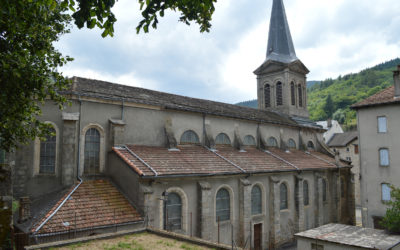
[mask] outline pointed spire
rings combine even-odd
[[[283,4],[283,0],[273,0],[273,4],[272,8],[270,24],[267,51],[267,60],[272,60],[285,63],[289,63],[298,59],[296,55],[286,16],[285,9]]]

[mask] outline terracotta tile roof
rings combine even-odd
[[[285,171],[292,171],[296,170],[296,168],[285,162],[276,158],[271,155],[264,152],[254,147],[245,147],[244,150],[246,152],[241,152],[229,146],[221,147],[217,147],[218,153],[229,160],[238,165],[242,168],[247,172],[262,172]]]
[[[125,145],[129,149],[123,148],[112,148],[126,162],[140,175],[149,176],[154,176],[156,175],[150,168],[129,152],[129,150],[138,156],[147,164],[159,175],[197,174],[207,174],[238,173],[242,172],[239,169],[219,157],[202,146],[196,145],[188,145],[178,146],[179,151],[169,151],[167,148],[161,147],[141,146],[133,145]]]
[[[294,165],[302,170],[315,169],[326,168],[330,169],[331,168],[338,168],[335,164],[335,159],[324,154],[314,151],[307,153],[303,151],[292,149],[289,151],[284,151],[277,148],[269,148],[268,150],[273,154],[278,156]]]
[[[79,230],[95,227],[134,222],[143,220],[136,210],[128,201],[109,181],[103,180],[87,180],[82,183],[71,196],[50,220],[40,229],[38,233],[52,233],[78,229]],[[31,230],[33,233],[39,225],[49,217],[67,196],[71,192],[68,192]]]
[[[394,98],[394,86],[391,86],[357,103],[352,105],[351,108],[357,109],[363,107],[379,105],[395,103],[400,103],[400,98]]]
[[[267,152],[251,147],[246,147],[243,153],[229,146],[217,146],[217,151],[213,152],[199,145],[187,145],[178,147],[179,151],[170,151],[166,148],[162,147],[141,146],[133,145],[127,145],[123,147],[114,147],[113,150],[137,173],[142,176],[188,175],[208,175],[231,174],[283,171],[291,171],[321,168],[336,168],[335,159],[327,155],[317,152],[311,152],[307,153],[299,150],[292,150],[288,153],[277,148],[269,148]],[[348,166],[344,162],[342,166]]]
[[[97,80],[78,77],[73,77],[73,83],[70,89],[65,91],[61,91],[62,94],[69,95],[77,95],[91,98],[95,98],[113,100],[120,102],[122,99],[126,102],[155,106],[164,109],[176,110],[194,112],[241,119],[249,120],[268,123],[281,124],[298,127],[310,127],[316,129],[321,129],[311,122],[298,121],[286,115],[276,112],[262,110],[225,103],[177,95],[141,88]]]

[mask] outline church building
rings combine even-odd
[[[354,224],[354,188],[351,179],[351,165],[329,150],[323,141],[322,135],[325,130],[310,120],[307,108],[306,76],[309,71],[296,55],[282,0],[273,0],[268,42],[265,61],[253,72],[257,77],[258,109],[187,97],[97,80],[73,77],[70,89],[62,92],[72,104],[61,111],[50,101],[43,105],[41,119],[51,125],[53,133],[43,141],[37,139],[29,145],[21,146],[15,154],[14,183],[14,197],[20,200],[20,213],[15,218],[15,228],[29,234],[33,243],[45,242],[72,232],[79,236],[96,233],[143,226],[166,230],[224,244],[251,245],[256,249],[275,247],[294,240],[295,233],[333,222]]]

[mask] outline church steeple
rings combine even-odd
[[[306,84],[306,75],[310,72],[301,61],[297,58],[291,36],[283,2],[283,0],[273,0],[273,4],[271,14],[266,59],[261,66],[257,68],[254,72],[257,76],[258,88],[257,87],[258,97],[258,105],[260,109],[276,111],[292,116],[298,116],[308,118]]]
[[[283,4],[283,0],[273,0],[273,4],[271,14],[268,43],[267,50],[267,60],[269,59],[280,62],[287,63],[297,60],[297,59],[287,19],[284,6]]]

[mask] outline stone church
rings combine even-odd
[[[216,242],[239,245],[250,244],[256,249],[278,246],[293,240],[294,233],[332,222],[354,224],[354,191],[350,170],[352,165],[332,153],[322,140],[323,129],[310,121],[307,108],[306,76],[309,70],[296,56],[282,0],[273,0],[266,59],[253,73],[257,76],[258,110],[229,104],[181,96],[145,89],[73,76],[70,89],[62,92],[72,103],[61,112],[51,101],[42,105],[43,121],[51,124],[53,132],[45,141],[35,140],[29,145],[23,146],[15,153],[14,184],[14,197],[20,200],[20,213],[15,218],[15,228],[30,235],[34,242],[42,242],[70,232],[84,236],[90,227],[91,233],[144,226],[167,230]]]

